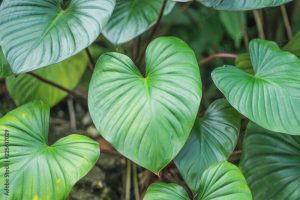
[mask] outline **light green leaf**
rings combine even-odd
[[[241,42],[241,40],[243,37],[243,29],[245,22],[245,15],[244,13],[236,12],[220,11],[219,15],[222,22],[227,32],[231,37],[234,41],[235,47],[239,47]]]
[[[252,196],[245,179],[239,169],[235,166],[229,163],[225,162],[221,162],[216,164],[205,170],[201,178],[200,183],[199,194],[193,199],[198,200],[252,200]],[[155,200],[159,199],[166,200],[187,200],[189,199],[187,194],[182,187],[174,184],[154,183],[148,189],[145,195],[145,200]]]
[[[0,79],[3,78],[8,77],[6,76],[12,75],[12,72],[8,63],[6,59],[3,54],[1,47],[0,50]]]
[[[196,58],[191,48],[181,40],[174,37],[160,37],[152,42],[148,47],[146,53],[146,77],[143,77],[131,59],[123,54],[115,53],[104,54],[98,62],[90,84],[89,93],[89,109],[93,120],[97,128],[103,137],[108,141],[120,152],[130,159],[142,166],[156,173],[157,173],[171,161],[178,153],[186,141],[193,126],[198,110],[202,94],[200,74]]]
[[[17,105],[20,105],[29,102],[33,100],[42,100],[52,106],[56,105],[58,103],[67,96],[67,93],[48,84],[44,83],[28,74],[24,74],[17,77],[11,76],[6,79],[6,85],[10,95],[13,98]],[[34,73],[44,78],[60,85],[66,88],[71,90],[75,88],[79,82],[86,68],[88,60],[86,55],[82,52],[76,56],[57,64],[36,70]]]
[[[104,30],[104,36],[110,41],[115,44],[121,44],[129,41],[140,35],[149,29],[156,22],[162,8],[163,4],[163,0],[117,0],[116,7],[109,21]],[[168,14],[172,9],[174,7],[175,3],[170,0],[168,0],[167,6],[164,14]]]
[[[300,30],[289,42],[286,46],[282,47],[284,48],[282,49],[290,52],[296,55],[300,58]]]
[[[55,199],[59,200],[66,199],[74,184],[85,175],[94,165],[98,159],[100,153],[98,143],[82,135],[71,135],[61,139],[51,146],[48,145],[48,135],[49,107],[41,102],[32,102],[16,109],[10,112],[0,119],[0,179],[0,194],[8,200],[24,199],[33,200],[41,199],[42,200],[50,200]],[[5,183],[9,186],[9,190],[6,189]]]
[[[211,75],[216,85],[226,97],[231,105],[237,109],[241,113],[252,121],[269,130],[291,134],[300,134],[300,112],[296,112],[300,106],[300,60],[294,55],[290,53],[282,51],[275,43],[262,40],[255,40],[250,43],[250,53],[254,74],[250,74],[238,68],[231,66],[226,66],[215,69]]]
[[[230,163],[226,162],[222,162],[212,166],[206,170],[204,172],[201,178],[200,187],[199,193],[196,198],[198,200],[217,200],[215,199],[222,200],[252,200],[252,195],[249,189],[245,179],[242,174],[238,167]]]
[[[113,11],[115,4],[115,0],[70,0],[65,9],[62,5],[67,1],[57,0],[5,0],[2,4],[0,10],[0,43],[3,49],[4,54],[11,66],[13,73],[21,73],[31,71],[46,66],[57,63],[79,52],[91,44],[99,35],[103,27],[107,22]]]
[[[239,115],[228,103],[225,99],[221,99],[212,103],[209,107],[204,118],[201,120],[199,119],[196,123],[187,142],[174,161],[178,169],[188,185],[195,194],[198,191],[200,186],[200,178],[202,174],[207,168],[216,163],[227,160],[235,148],[237,142],[240,126],[240,119]]]
[[[189,200],[189,197],[186,191],[180,186],[176,184],[170,183],[171,184],[157,182],[159,183],[155,183],[149,186],[144,197],[144,200]]]
[[[252,191],[255,200],[300,200],[300,194],[299,187],[300,183],[300,172],[299,168],[300,164],[300,136],[293,136],[280,133],[271,132],[256,125],[250,122],[248,125],[243,145],[243,150],[241,162],[241,167]]]
[[[198,1],[205,5],[205,6],[212,7],[219,10],[250,10],[268,7],[272,7],[287,3],[293,1],[291,0],[196,0]]]
[[[250,74],[254,74],[253,68],[252,66],[251,59],[249,53],[244,53],[242,54],[241,54],[236,58],[235,63],[236,67]]]

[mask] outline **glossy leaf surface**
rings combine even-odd
[[[144,197],[144,200],[185,200],[189,200],[189,197],[186,191],[180,186],[176,184],[170,183],[171,184],[157,182],[153,184],[148,187],[146,194]]]
[[[20,105],[29,102],[33,100],[42,100],[51,106],[54,106],[67,96],[67,93],[48,84],[43,82],[28,74],[23,74],[16,77],[11,76],[6,79],[6,85],[10,95],[13,98],[17,105]],[[87,57],[84,52],[79,54],[60,63],[50,66],[36,70],[34,73],[48,80],[58,84],[70,90],[74,89],[76,87],[85,71],[87,64]]]
[[[282,51],[275,43],[262,40],[255,40],[250,43],[250,56],[254,74],[250,74],[239,68],[232,66],[226,66],[215,69],[211,75],[216,85],[225,96],[231,105],[248,118],[259,125],[265,128],[276,132],[280,132],[290,134],[300,134],[300,112],[296,112],[300,106],[300,60],[294,55],[288,52]]]
[[[252,200],[252,196],[245,179],[239,169],[235,166],[229,163],[225,162],[221,162],[212,166],[206,170],[201,177],[200,183],[199,194],[193,199],[200,200]],[[189,200],[188,196],[181,186],[170,184],[159,183],[155,183],[150,186],[145,195],[145,200],[154,200],[161,199],[165,200],[169,199],[176,200]]]
[[[57,63],[79,52],[83,49],[91,44],[99,35],[111,15],[115,5],[115,0],[69,0],[67,6],[63,6],[65,1],[59,0],[5,0],[2,4],[0,10],[0,43],[3,49],[4,54],[11,66],[13,72],[17,74],[34,70],[46,66]]]
[[[129,41],[148,30],[152,25],[154,25],[157,20],[163,5],[163,0],[117,0],[116,7],[109,21],[104,30],[104,36],[110,41],[115,44],[121,44]],[[168,14],[172,9],[175,3],[170,0],[168,0],[165,10],[165,14]]]
[[[74,184],[85,175],[95,164],[99,156],[99,148],[98,143],[85,136],[79,135],[70,135],[59,140],[51,146],[48,145],[49,107],[43,103],[39,102],[33,102],[20,107],[10,112],[0,119],[0,148],[4,150],[0,150],[0,189],[1,195],[5,195],[5,199],[11,200],[20,199],[41,199],[45,200],[60,199],[66,199]],[[3,187],[6,182],[9,188]]]
[[[241,167],[252,191],[255,200],[259,200],[263,199],[268,200],[281,200],[285,199],[292,200],[296,200],[300,199],[300,193],[299,189],[300,181],[300,173],[299,169],[300,163],[300,136],[293,136],[269,131],[260,127],[253,123],[249,123],[247,129],[245,139],[243,145],[243,150],[241,162]]]
[[[196,0],[198,1],[205,5],[205,6],[212,7],[219,10],[250,10],[263,8],[268,7],[272,7],[281,5],[293,1],[291,0]]]
[[[240,127],[240,119],[239,115],[228,103],[225,99],[221,99],[212,103],[207,110],[203,119],[197,121],[186,144],[175,159],[175,163],[181,174],[190,188],[195,193],[199,190],[201,177],[202,173],[210,166],[221,161],[225,161],[232,153],[236,145]]]
[[[90,84],[89,93],[89,109],[93,120],[101,135],[115,147],[120,152],[130,159],[142,166],[156,173],[157,173],[171,161],[178,153],[186,141],[193,126],[198,110],[201,98],[201,81],[197,61],[193,51],[186,43],[179,39],[172,37],[161,37],[151,42],[146,51],[146,77],[142,76],[140,72],[130,58],[122,54],[116,53],[110,53],[102,55],[98,62]]]

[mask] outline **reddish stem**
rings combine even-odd
[[[235,54],[221,53],[217,53],[219,54],[215,54],[208,57],[199,62],[200,67],[201,66],[206,64],[210,61],[217,58],[236,58],[239,56]]]

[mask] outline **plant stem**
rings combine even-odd
[[[77,96],[82,98],[86,100],[87,99],[87,95],[85,94],[80,93],[72,91],[54,82],[44,78],[45,77],[43,77],[32,72],[28,72],[26,73],[37,79],[47,84],[52,86],[65,92],[73,96]]]
[[[249,38],[248,31],[247,22],[247,18],[246,20],[244,16],[241,12],[240,14],[241,22],[243,33],[243,38],[245,46],[247,49],[249,46]]]
[[[259,36],[261,39],[265,39],[266,38],[265,35],[264,31],[263,24],[261,17],[261,13],[257,10],[254,10],[253,13],[257,27],[259,35]]]
[[[286,9],[285,5],[282,5],[280,6],[283,19],[287,34],[289,40],[291,40],[293,36],[292,31],[292,30],[289,20]]]
[[[219,54],[215,54],[208,57],[199,62],[200,67],[201,66],[206,64],[210,61],[217,58],[237,58],[237,55],[235,54],[221,53],[217,53]]]
[[[70,118],[70,127],[72,130],[76,130],[77,129],[76,122],[76,116],[74,107],[74,103],[72,98],[68,98],[67,100],[67,104]]]
[[[157,31],[161,21],[163,15],[167,4],[167,0],[164,0],[157,20],[150,34],[148,41],[145,45],[142,52],[141,53],[140,59],[137,60],[137,64],[140,65],[141,65],[142,62],[145,55],[146,49],[148,45],[152,40],[154,36]]]
[[[133,163],[132,165],[133,169],[133,182],[134,186],[135,200],[140,200],[139,191],[138,177],[137,174],[137,168],[136,164]]]
[[[95,67],[95,63],[93,59],[92,55],[88,47],[85,49],[85,51],[88,57],[89,61],[89,68],[92,72],[93,71]]]
[[[150,41],[151,41],[155,34],[159,26],[163,15],[166,7],[167,1],[168,0],[164,0],[163,3],[162,7],[160,11],[160,13],[155,25],[154,26],[150,35],[149,40]]]
[[[125,200],[130,200],[130,196],[131,184],[131,161],[129,160],[127,160],[126,175],[126,181],[125,196]]]

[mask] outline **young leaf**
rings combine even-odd
[[[176,184],[170,183],[171,184],[157,182],[159,183],[155,183],[149,186],[144,197],[144,200],[185,200],[189,200],[189,197],[186,191],[180,186]]]
[[[278,46],[272,42],[261,40],[255,40],[250,43],[250,53],[254,74],[250,74],[238,68],[231,66],[226,66],[215,69],[211,75],[216,85],[226,97],[231,105],[248,118],[263,127],[270,130],[290,134],[300,134],[300,112],[296,112],[300,105],[300,60],[293,54],[280,50]]]
[[[212,7],[219,10],[250,10],[268,7],[271,7],[278,6],[285,3],[291,2],[293,0],[196,0],[198,1],[205,5],[205,6]]]
[[[10,64],[13,72],[17,74],[34,70],[46,66],[57,63],[79,52],[83,49],[91,44],[99,35],[103,27],[107,22],[113,11],[115,4],[115,0],[70,0],[66,7],[61,7],[64,1],[52,0],[46,0],[42,1],[38,0],[5,0],[2,4],[0,10],[0,42],[4,52],[5,56]]]
[[[104,36],[110,41],[115,44],[121,44],[129,41],[148,30],[152,25],[154,25],[160,13],[163,4],[163,0],[117,0],[116,7],[109,21],[104,30]],[[170,0],[168,0],[167,6],[164,14],[168,14],[172,9],[175,3]]]
[[[88,172],[95,164],[100,154],[98,143],[82,135],[71,135],[61,139],[51,146],[48,145],[48,135],[49,107],[41,102],[32,102],[16,109],[10,112],[0,119],[0,179],[1,186],[0,191],[1,195],[5,195],[6,199],[10,200],[19,199],[66,199],[74,184]]]
[[[6,59],[3,54],[1,47],[0,50],[0,78],[4,78],[10,75],[12,75],[12,72]]]
[[[300,199],[300,193],[299,189],[300,181],[300,173],[299,169],[300,163],[300,136],[293,136],[280,133],[271,132],[256,125],[250,122],[247,128],[245,139],[243,145],[243,150],[241,162],[241,167],[253,193],[254,199],[264,199],[281,200],[285,199],[292,200],[296,200]]]
[[[243,37],[243,29],[245,22],[245,14],[241,12],[236,12],[220,11],[219,15],[220,19],[229,35],[234,41],[235,47],[239,48],[238,47],[240,46],[241,40]]]
[[[130,159],[142,166],[156,173],[157,173],[171,161],[178,153],[183,146],[187,139],[195,121],[201,98],[202,87],[200,75],[196,58],[192,49],[185,43],[181,40],[174,37],[160,37],[152,42],[148,47],[146,53],[146,77],[143,77],[131,59],[124,55],[117,53],[111,53],[105,54],[100,58],[98,62],[90,84],[89,93],[89,109],[93,120],[97,128],[104,138],[108,141],[120,152]]]
[[[287,45],[282,48],[285,50],[291,52],[296,55],[300,58],[300,30],[291,40]]]
[[[202,176],[201,176],[199,192],[197,196],[193,199],[198,200],[212,200],[216,199],[221,200],[252,200],[252,195],[242,174],[239,169],[235,166],[229,163],[225,162],[221,162],[216,164],[205,170]],[[154,183],[148,189],[145,195],[144,200],[155,200],[159,199],[166,200],[187,200],[189,199],[187,194],[182,187],[174,184]]]
[[[240,119],[239,115],[228,103],[225,99],[221,99],[212,103],[209,107],[204,118],[196,123],[187,142],[175,160],[175,164],[188,185],[195,194],[198,191],[200,186],[200,178],[202,174],[207,168],[216,163],[227,160],[227,159],[233,151],[236,145],[240,127]]]
[[[6,85],[10,95],[13,98],[17,105],[20,105],[29,102],[33,100],[42,100],[51,106],[54,106],[67,96],[67,93],[63,91],[41,81],[27,74],[22,74],[17,77],[11,76],[6,79]],[[85,71],[88,61],[86,55],[82,52],[76,56],[57,64],[36,70],[34,73],[46,79],[56,83],[66,88],[71,90],[75,88],[79,82],[82,76]]]

